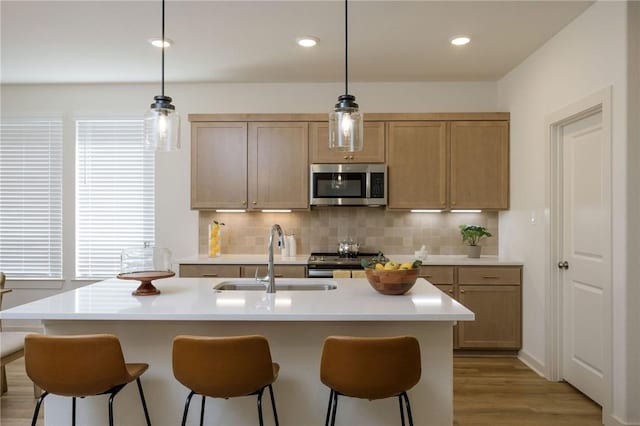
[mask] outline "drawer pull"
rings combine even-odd
[[[432,278],[432,275],[425,275],[422,277],[427,278]]]
[[[211,273],[205,273],[207,274],[202,274],[202,277],[217,277],[218,275],[219,274]]]
[[[450,294],[453,294],[453,290],[448,290],[449,295]]]
[[[465,290],[460,290],[460,293],[464,294],[465,292]]]
[[[283,274],[275,274],[274,277],[277,278],[282,278],[283,276]]]
[[[481,278],[486,279],[497,279],[500,277],[496,276],[484,276]]]

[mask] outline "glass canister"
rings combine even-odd
[[[143,247],[132,247],[123,250],[121,254],[121,274],[125,274],[155,271],[153,272],[167,271],[171,271],[171,253],[168,249],[151,246],[147,241]]]
[[[212,220],[208,227],[208,257],[216,257],[221,255],[222,237],[222,228],[225,224],[221,222],[216,220]]]

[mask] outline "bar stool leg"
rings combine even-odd
[[[257,398],[257,405],[259,417],[259,426],[263,426],[263,422],[262,405],[262,397],[264,389],[265,388],[263,388],[258,391]]]
[[[72,397],[72,426],[76,426],[76,397]]]
[[[407,410],[407,414],[409,423],[409,426],[413,426],[413,421],[412,416],[409,399],[407,394],[408,393],[404,392],[400,395],[403,395],[406,405]]]
[[[204,395],[202,395],[201,407],[200,420],[200,426],[203,426],[204,414],[205,410],[205,406],[206,396]]]
[[[136,380],[143,408],[147,425],[147,426],[151,426],[150,418],[148,412],[146,403],[141,383],[140,378],[137,378]]]
[[[332,406],[334,389],[331,389],[330,394],[328,406],[326,416],[325,422],[325,426],[329,426],[330,415],[332,411]]]
[[[195,393],[194,391],[191,391],[187,397],[184,410],[183,417],[181,425],[184,426],[186,425],[186,423],[189,407],[191,400],[191,399]]]
[[[338,392],[334,390],[333,393],[333,406],[332,415],[331,426],[335,426],[336,413],[337,409],[338,399]]]
[[[276,426],[279,426],[279,422],[277,413],[272,385],[271,384],[267,387],[269,387],[269,391],[271,400],[272,408],[274,416]]]
[[[400,395],[398,395],[398,399],[401,417],[401,425],[404,426],[405,426],[405,419],[403,405],[402,396]]]
[[[35,408],[31,426],[36,426],[36,424],[40,408],[42,403],[44,399],[49,393],[46,390],[45,392],[41,394],[37,401],[36,407]]]

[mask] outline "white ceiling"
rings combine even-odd
[[[517,65],[589,6],[591,1],[356,1],[349,2],[349,81],[372,82],[447,80],[452,81],[497,80]],[[166,51],[166,82],[334,82],[344,80],[344,3],[340,1],[171,1],[166,5],[166,36],[176,43]],[[158,82],[160,75],[160,51],[146,41],[161,34],[161,1],[10,1],[4,0],[0,2],[1,24],[1,83]],[[301,35],[313,35],[321,39],[317,47],[308,49],[297,46],[294,40]],[[455,34],[469,34],[473,41],[465,47],[454,47],[447,42]]]

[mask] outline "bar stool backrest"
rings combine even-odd
[[[173,370],[175,378],[181,383],[196,393],[217,398],[228,398],[248,395],[257,391],[273,382],[274,378],[274,371],[268,341],[264,336],[252,336],[217,337],[199,336],[178,336],[174,338],[173,347]]]
[[[407,336],[376,338],[378,337],[361,337],[331,336],[326,338],[324,343],[321,362],[321,381],[327,386],[343,395],[371,400],[392,397],[407,391],[417,384],[421,375],[421,363],[419,342],[413,337]]]
[[[116,386],[128,383],[132,379],[127,370],[119,341],[116,336],[104,334],[99,335],[51,336],[31,334],[25,337],[25,365],[27,374],[33,382],[49,393],[66,396],[82,396],[97,395],[107,391]]]

